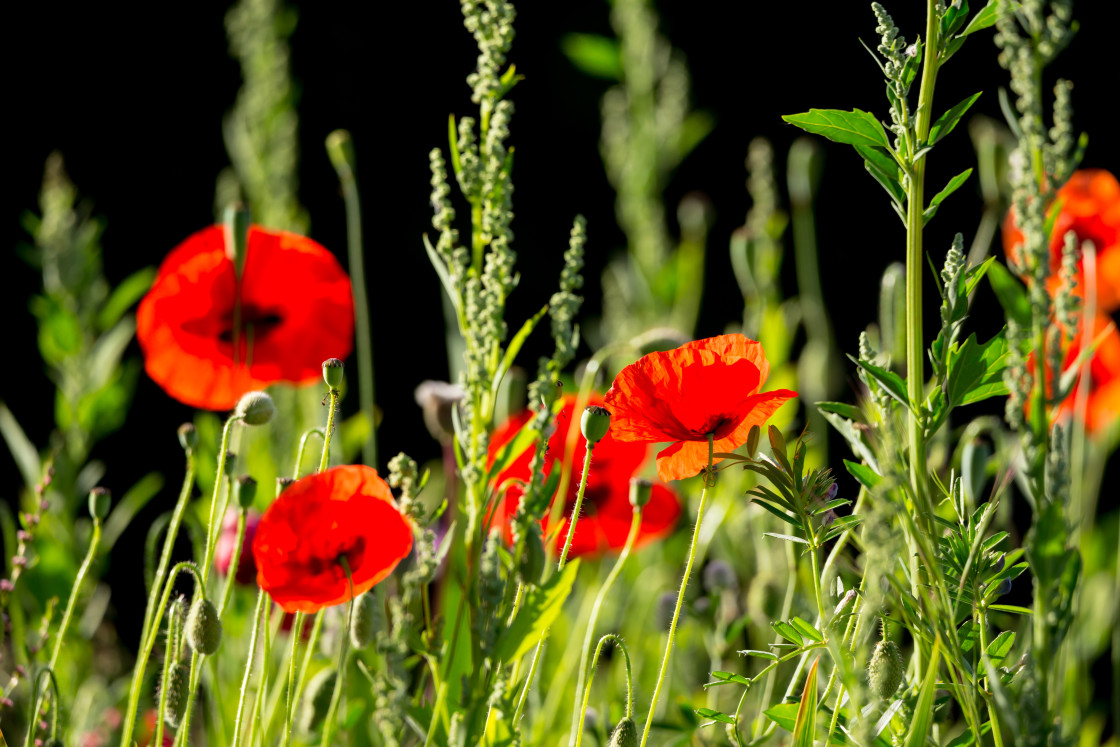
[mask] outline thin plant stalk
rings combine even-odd
[[[173,614],[169,621],[167,644],[165,652],[164,666],[162,672],[157,712],[156,732],[153,741],[153,745],[162,745],[168,699],[166,683],[168,682],[171,666],[178,659],[179,653],[178,639],[179,633],[179,616]]]
[[[215,541],[214,536],[214,529],[217,508],[220,498],[225,469],[226,460],[230,434],[233,424],[243,418],[239,415],[232,415],[225,424],[218,456],[218,460],[207,527],[207,542],[202,570],[203,590],[209,577],[209,573],[213,558]]]
[[[219,619],[223,616],[230,600],[235,583],[246,530],[247,509],[239,509],[237,532],[227,572],[227,576],[221,604],[218,609]]]
[[[327,149],[340,180],[346,210],[348,258],[355,312],[359,382],[360,409],[370,423],[371,435],[362,445],[363,463],[376,467],[377,461],[374,380],[372,333],[364,270],[363,245],[360,201],[356,177],[355,155],[350,134],[341,130],[330,133],[327,140]]]
[[[344,686],[345,672],[349,659],[349,653],[350,631],[352,624],[354,601],[352,574],[345,556],[339,559],[346,573],[350,595],[346,624],[339,656],[338,670],[335,682],[335,686],[329,708],[326,716],[321,743],[321,747],[331,747],[331,739],[334,729],[334,725]]]
[[[259,631],[262,626],[262,617],[267,596],[262,589],[258,594],[256,609],[253,616],[254,626],[252,633],[243,677],[235,720],[233,739],[231,743],[232,747],[239,745],[242,727],[242,717],[256,654],[256,649]],[[262,669],[267,667],[267,659],[262,664]]]
[[[572,718],[572,735],[569,743],[577,747],[581,744],[584,722],[590,690],[590,682],[587,683],[587,692],[583,697],[583,707],[579,706],[578,698],[584,690],[584,683],[589,674],[587,664],[595,628],[602,604],[630,555],[639,533],[642,517],[641,508],[635,508],[630,529],[623,548],[617,560],[597,594],[588,622],[581,654],[576,687],[577,702]],[[627,703],[627,717],[630,717],[632,709],[632,692]],[[629,658],[627,654],[628,684],[629,682]]]
[[[696,554],[696,548],[701,527],[713,460],[713,434],[708,434],[709,451],[708,466],[704,474],[705,485],[702,491],[688,556],[668,633],[665,651],[644,728],[640,747],[644,747],[647,743],[662,687],[666,676],[671,655],[677,623]]]
[[[89,548],[82,564],[78,570],[56,638],[54,647],[48,665],[49,670],[54,671],[76,603],[82,584],[96,555],[101,538],[102,530],[100,519],[95,516],[93,520],[93,528]]]

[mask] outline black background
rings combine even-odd
[[[57,148],[81,194],[108,223],[103,239],[105,271],[113,283],[142,267],[156,264],[183,238],[212,221],[215,176],[227,163],[220,126],[240,84],[239,65],[228,54],[223,21],[226,2],[188,3],[17,3],[5,7],[5,150],[0,230],[7,252],[2,274],[5,353],[3,397],[36,444],[46,444],[53,416],[53,386],[42,374],[28,302],[41,280],[14,257],[21,212],[36,210],[44,159]],[[362,192],[379,407],[385,412],[378,440],[383,459],[403,449],[422,461],[438,454],[411,396],[421,379],[447,377],[438,284],[419,239],[430,227],[428,151],[446,144],[447,115],[472,112],[465,77],[474,67],[474,42],[462,25],[458,2],[322,2],[297,5],[300,23],[290,40],[293,75],[300,89],[301,199],[312,217],[311,235],[345,260],[345,223],[337,182],[322,145],[327,133],[342,126],[354,133]],[[694,106],[714,113],[717,128],[680,167],[666,193],[670,216],[683,193],[705,192],[715,208],[699,337],[721,333],[743,308],[727,256],[728,239],[748,209],[743,162],[751,137],[771,138],[783,173],[785,153],[798,132],[779,117],[811,108],[862,108],[886,117],[881,75],[857,40],[876,46],[874,18],[866,2],[736,3],[696,0],[661,3],[662,30],[689,60]],[[554,290],[572,216],[583,212],[590,224],[585,313],[596,315],[600,304],[599,272],[625,240],[614,222],[614,199],[598,153],[599,99],[608,84],[575,71],[559,50],[559,37],[570,31],[610,34],[606,2],[520,2],[511,59],[526,78],[514,91],[513,144],[517,149],[514,229],[522,279],[506,316],[515,327]],[[846,147],[830,145],[817,216],[824,292],[842,350],[854,352],[858,331],[875,318],[879,276],[888,263],[904,259],[904,233],[885,196]],[[1073,79],[1076,125],[1092,135],[1085,165],[1120,170],[1113,120],[1117,92],[1115,54],[1118,3],[1096,0],[1075,6],[1082,32],[1047,75]],[[163,499],[169,506],[183,466],[174,428],[192,415],[142,376],[125,429],[101,442],[92,455],[108,463],[106,484],[119,491],[153,468],[169,476]],[[985,92],[973,110],[1000,120],[997,89],[1007,83],[989,30],[974,35],[938,77],[936,112],[979,90]],[[981,214],[976,176],[940,210],[926,233],[926,247],[938,265],[957,231],[970,243]],[[963,126],[929,157],[927,189],[936,189],[976,160]],[[889,9],[909,40],[924,31],[924,3],[895,1]],[[10,500],[18,492],[19,476],[8,452],[0,449],[0,496]],[[133,566],[144,533],[134,527],[114,552],[113,566]],[[995,303],[981,298],[974,311],[974,326],[990,334],[1002,321]],[[926,273],[927,336],[936,322],[937,292]],[[529,362],[546,349],[542,334],[523,353]]]

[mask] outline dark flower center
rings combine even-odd
[[[244,337],[251,326],[254,338],[259,338],[267,334],[282,323],[283,319],[277,312],[250,305],[242,305],[240,313],[240,336]],[[234,313],[232,309],[221,318],[218,337],[221,342],[232,344],[234,337]]]

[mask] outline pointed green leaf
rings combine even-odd
[[[825,401],[815,403],[817,408],[824,413],[832,413],[851,420],[860,422],[864,421],[864,416],[862,410],[857,406],[845,403]]]
[[[606,80],[617,81],[622,77],[622,65],[618,40],[596,34],[582,33],[567,33],[560,40],[561,50],[573,65],[583,73]]]
[[[808,545],[810,544],[808,541],[802,538],[790,535],[769,532],[765,532],[764,535],[770,537],[792,542]]]
[[[929,660],[926,664],[925,675],[914,708],[911,720],[911,725],[904,743],[905,747],[924,747],[933,715],[934,696],[936,692],[937,678],[940,660],[940,638],[935,640]]]
[[[905,382],[898,374],[868,363],[864,362],[853,356],[847,356],[858,366],[872,376],[883,388],[891,396],[909,409],[910,405]]]
[[[500,637],[496,647],[496,656],[499,661],[510,662],[516,661],[533,647],[560,613],[564,602],[570,593],[577,574],[580,562],[578,558],[568,563],[563,570],[555,574],[541,586],[530,589],[525,595],[525,601],[511,624]]]
[[[120,282],[99,311],[97,321],[98,328],[104,331],[114,326],[127,310],[143,296],[151,286],[156,276],[156,269],[152,267],[147,267],[133,273]]]
[[[835,142],[854,145],[889,148],[890,143],[882,126],[872,114],[856,109],[852,111],[811,109],[808,112],[782,116],[783,120],[811,133],[820,135]]]
[[[756,650],[739,650],[738,653],[744,656],[751,656],[766,659],[772,661],[778,661],[778,656],[772,652]]]
[[[962,101],[944,113],[934,122],[929,131],[928,144],[932,146],[949,134],[956,126],[961,118],[982,94],[982,92],[978,92]]]
[[[824,636],[816,628],[802,618],[794,616],[789,623],[803,636],[818,642],[823,642]]]
[[[804,645],[804,640],[800,634],[789,623],[782,621],[772,621],[771,625],[775,632],[782,637],[790,641],[798,646]]]
[[[869,489],[873,489],[882,481],[882,477],[865,464],[856,463],[845,459],[844,464],[849,473],[854,477],[863,485]]]
[[[946,383],[946,395],[950,404],[956,406],[974,403],[991,397],[1008,395],[1008,390],[1003,378],[1003,372],[1010,358],[1010,352],[1003,330],[986,343],[979,344],[974,333],[967,338],[957,351],[950,353]]]
[[[832,412],[822,409],[822,413],[827,421],[841,434],[858,457],[869,464],[874,469],[877,463],[874,453],[863,439],[863,435],[855,426],[853,422]]]
[[[989,282],[1008,318],[1014,320],[1025,328],[1029,328],[1031,323],[1031,308],[1026,288],[1005,266],[999,263],[994,263],[989,269],[987,275]]]
[[[813,663],[806,680],[797,715],[793,732],[793,747],[813,747],[816,730],[816,715],[818,698],[817,685],[817,670],[819,662],[819,656]]]
[[[37,484],[41,475],[41,464],[38,452],[14,416],[6,405],[0,400],[0,434],[4,439],[17,465],[26,486],[31,487]]]
[[[512,365],[527,338],[541,319],[548,311],[550,305],[546,304],[532,317],[527,320],[511,340],[496,371],[492,386],[492,396],[496,397],[502,380]]]
[[[961,33],[960,36],[964,37],[976,32],[990,27],[994,25],[998,19],[999,13],[1000,0],[989,0],[986,6],[976,14]],[[1011,2],[1010,5],[1017,9],[1018,3]]]
[[[753,684],[751,680],[739,674],[718,670],[710,673],[713,678],[721,681],[732,682],[749,686]]]
[[[900,208],[904,208],[907,202],[905,193],[902,188],[901,184],[897,181],[890,178],[877,169],[869,162],[865,160],[865,167],[869,174],[881,185],[891,198],[894,205]]]
[[[933,197],[929,205],[923,213],[923,220],[925,224],[935,215],[941,202],[954,192],[967,181],[972,172],[971,167],[965,171],[952,178],[946,186]]]
[[[753,499],[752,502],[758,505],[782,520],[798,528],[802,528],[800,522],[795,518],[790,516],[783,511],[762,500],[757,499]]]
[[[993,604],[988,606],[989,610],[992,610],[1022,615],[1032,615],[1032,610],[1024,607],[1012,605]]]
[[[736,724],[735,719],[724,713],[707,708],[696,708],[696,713],[705,718],[709,718],[715,721],[727,724]]]
[[[1011,651],[1014,645],[1016,637],[1015,632],[1009,631],[1005,631],[990,642],[986,652],[994,667],[999,667]]]

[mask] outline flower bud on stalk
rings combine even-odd
[[[197,431],[193,423],[187,423],[180,425],[177,431],[179,441],[182,447],[188,454],[194,451],[198,444],[198,436]]]
[[[253,504],[255,499],[257,487],[257,483],[250,475],[242,475],[233,480],[233,496],[238,506],[243,510],[249,509]]]
[[[590,448],[602,440],[609,430],[611,414],[608,409],[598,406],[588,406],[584,411],[581,420],[581,431]]]
[[[288,487],[295,483],[295,479],[289,476],[281,476],[276,478],[277,482],[277,486],[276,495],[278,496]]]
[[[308,694],[303,703],[300,720],[300,726],[303,732],[312,732],[322,723],[329,709],[335,686],[337,675],[336,671],[332,669],[324,669],[317,673],[308,684]]]
[[[360,595],[354,600],[354,608],[350,631],[350,641],[355,649],[363,649],[373,641],[376,633],[377,601],[374,594],[368,592]]]
[[[203,655],[211,655],[217,650],[221,642],[222,632],[222,626],[216,608],[206,597],[199,594],[192,604],[188,614],[185,626],[185,634],[188,645],[196,652]]]
[[[868,679],[872,689],[880,698],[887,699],[894,695],[902,681],[904,672],[904,662],[899,648],[895,642],[890,640],[881,640],[875,647],[868,665]]]
[[[104,520],[109,512],[111,501],[111,494],[108,489],[99,486],[92,489],[89,495],[89,512],[92,518],[98,521]]]
[[[169,668],[166,679],[162,685],[167,694],[167,705],[164,718],[166,725],[173,729],[178,729],[182,721],[188,700],[189,672],[188,668],[180,662],[173,662]]]
[[[342,384],[344,373],[342,361],[336,358],[329,358],[322,363],[324,381],[331,390],[337,390]]]
[[[646,478],[633,477],[630,481],[629,499],[632,506],[636,509],[642,508],[649,503],[652,495],[652,482]]]
[[[611,736],[608,747],[637,747],[637,732],[635,722],[630,718],[623,718],[617,725]]]
[[[234,413],[241,418],[246,425],[257,426],[266,424],[272,420],[276,411],[275,405],[271,397],[263,391],[251,391],[242,396],[238,402]]]

